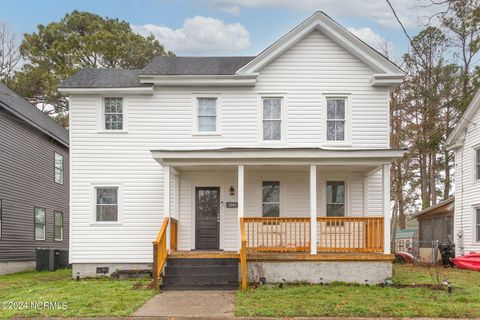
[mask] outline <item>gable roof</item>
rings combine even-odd
[[[344,28],[323,12],[318,11],[289,32],[261,53],[254,59],[240,69],[237,74],[258,72],[264,66],[277,57],[312,31],[319,30],[341,46],[367,64],[378,73],[394,75],[402,79],[404,72],[397,66],[387,58]]]
[[[437,209],[439,214],[444,212],[447,211],[453,211],[454,209],[454,197],[450,197],[450,198],[441,201],[436,204],[431,206],[416,213],[411,217],[416,218],[425,214],[433,211]]]
[[[471,124],[473,119],[479,110],[480,108],[480,88],[472,99],[468,107],[461,117],[459,121],[456,126],[447,139],[446,144],[448,148],[454,148],[460,143],[460,139],[466,130],[468,125]]]
[[[2,83],[0,83],[0,107],[3,108],[42,132],[55,140],[68,148],[69,142],[68,131],[42,112],[36,107]]]
[[[141,72],[142,75],[234,75],[236,71],[255,58],[254,56],[234,57],[175,57],[159,56],[153,58],[151,62],[147,64]]]
[[[70,77],[60,83],[59,88],[117,88],[134,87],[145,86],[140,81],[139,75],[142,69],[82,69]]]

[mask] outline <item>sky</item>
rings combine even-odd
[[[0,0],[0,23],[6,23],[9,29],[20,37],[25,33],[35,32],[38,25],[58,21],[67,13],[75,9],[95,13],[103,16],[122,19],[130,23],[134,31],[144,35],[153,34],[168,49],[173,51],[177,55],[199,56],[210,55],[227,55],[232,56],[255,55],[259,53],[286,33],[318,10],[323,11],[343,26],[377,49],[384,48],[386,43],[391,57],[400,57],[408,48],[408,41],[394,17],[385,0],[72,0],[68,1],[52,0],[24,0],[18,1]],[[412,36],[419,32],[425,24],[425,18],[440,10],[435,6],[427,5],[429,0],[390,0],[402,22]]]

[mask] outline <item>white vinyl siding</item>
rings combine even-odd
[[[64,165],[63,156],[57,153],[54,153],[54,163],[55,177],[55,181],[56,183],[63,184],[64,182]]]
[[[106,130],[123,130],[124,128],[123,119],[124,121],[123,106],[123,98],[117,97],[105,97],[104,100],[103,110],[104,128]]]
[[[34,236],[35,240],[45,240],[46,238],[46,211],[44,208],[34,207],[34,231],[35,235]]]
[[[74,95],[70,96],[71,179],[71,263],[152,263],[151,243],[157,234],[163,219],[163,170],[160,164],[152,158],[151,150],[197,148],[258,147],[265,144],[263,138],[261,98],[283,95],[282,133],[286,147],[321,147],[325,142],[325,94],[347,94],[351,111],[351,148],[387,148],[389,143],[388,134],[388,89],[371,87],[370,78],[374,71],[319,31],[314,31],[262,69],[254,87],[156,87],[153,95],[129,95],[123,99],[128,112],[128,134],[122,135],[98,134],[99,126],[101,98],[94,95]],[[92,224],[92,209],[95,205],[95,199],[92,195],[92,186],[106,184],[122,184],[121,224]],[[280,180],[282,194],[291,194],[294,200],[282,203],[281,216],[308,215],[308,186],[306,173],[286,175],[293,186],[305,186],[297,189]],[[197,125],[196,102],[199,95],[206,97],[217,97],[217,129],[222,135],[194,134]],[[235,209],[221,208],[224,251],[237,249],[238,217]],[[265,173],[252,184],[245,187],[246,199],[245,214],[261,214],[261,181],[278,181],[278,176]],[[179,245],[190,246],[193,233],[185,217],[192,214],[191,205],[185,210],[188,194],[186,180],[182,180],[180,198],[182,208],[179,225]],[[369,208],[368,215],[383,214],[375,205],[381,197],[381,179],[370,180]],[[354,199],[350,199],[352,214],[359,215],[363,213],[362,176],[349,183],[356,186]],[[207,182],[213,183],[224,182],[226,190],[236,185],[236,173],[228,181],[213,170]],[[319,214],[325,215],[324,195],[318,194]]]
[[[274,140],[282,140],[282,98],[262,98],[263,124],[263,140],[267,141]]]

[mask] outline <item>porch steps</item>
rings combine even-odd
[[[163,290],[215,290],[238,289],[238,259],[232,258],[168,258],[160,288]]]

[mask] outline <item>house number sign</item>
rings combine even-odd
[[[226,202],[226,208],[238,208],[238,202]]]

